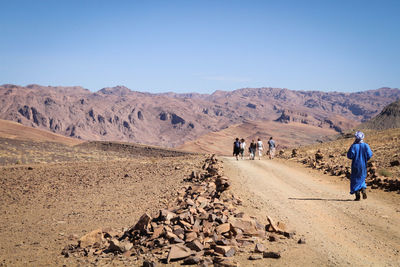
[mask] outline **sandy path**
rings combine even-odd
[[[349,187],[347,181],[341,181],[337,178],[322,174],[314,170],[308,169],[294,163],[277,160],[251,160],[237,161],[232,158],[224,158],[225,173],[233,180],[234,191],[244,200],[244,204],[257,209],[259,214],[269,215],[278,220],[283,221],[290,228],[297,232],[296,238],[305,237],[306,243],[284,251],[282,259],[268,262],[268,265],[290,266],[309,265],[341,266],[345,265],[358,266],[400,266],[400,195],[393,193],[387,193],[379,191],[368,192],[368,199],[357,202],[353,201],[353,196],[348,195]]]

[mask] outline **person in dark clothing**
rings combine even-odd
[[[249,147],[250,159],[253,160],[254,160],[257,147],[257,145],[255,141],[253,139]]]
[[[268,140],[269,150],[269,158],[272,159],[274,158],[275,154],[275,149],[276,145],[274,139],[273,141],[273,137],[270,137],[269,142]]]
[[[233,154],[236,158],[238,161],[238,157],[240,152],[240,143],[239,138],[236,138],[234,143],[233,144]]]
[[[360,192],[362,193],[363,199],[367,199],[366,189],[366,185],[365,181],[367,174],[367,161],[371,158],[373,154],[368,144],[363,142],[364,136],[363,132],[357,131],[355,135],[355,140],[349,149],[347,153],[347,157],[352,160],[351,169],[350,190],[350,194],[356,194],[355,202],[360,200]]]

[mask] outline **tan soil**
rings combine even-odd
[[[61,266],[65,264],[69,266],[89,266],[88,259],[65,258],[61,256],[61,251],[67,244],[76,243],[78,238],[95,229],[105,227],[110,227],[118,230],[133,225],[144,212],[155,214],[160,208],[164,208],[166,203],[183,184],[183,179],[203,164],[204,159],[200,156],[187,156],[181,157],[159,158],[147,158],[113,161],[85,162],[75,162],[52,164],[42,164],[4,167],[0,168],[0,266]],[[119,265],[126,264],[122,260]]]
[[[389,193],[378,190],[368,190],[368,199],[357,202],[353,201],[354,197],[349,194],[349,182],[336,177],[325,175],[315,170],[307,169],[297,163],[275,159],[271,161],[266,159],[250,161],[250,160],[237,161],[232,158],[224,158],[224,166],[226,175],[233,181],[233,189],[243,201],[245,210],[249,213],[253,213],[265,221],[268,214],[286,224],[288,228],[297,231],[296,238],[304,237],[307,244],[298,244],[286,250],[285,240],[270,243],[269,250],[281,250],[282,258],[278,260],[266,259],[250,263],[243,261],[245,266],[399,266],[400,258],[400,195],[393,192]]]
[[[232,148],[235,138],[244,138],[248,147],[252,140],[256,140],[259,138],[266,143],[272,135],[278,144],[277,149],[281,149],[301,145],[314,143],[318,140],[322,140],[326,139],[326,136],[331,136],[337,134],[333,129],[328,129],[296,122],[292,122],[285,124],[273,121],[253,121],[235,125],[234,125],[220,131],[208,133],[193,141],[189,141],[178,147],[178,148],[186,151],[208,153],[214,153],[220,155],[232,155]]]
[[[0,152],[6,154],[12,147],[16,152],[26,154],[29,163],[35,155],[26,152],[21,148],[31,149],[36,144],[36,151],[43,151],[43,160],[50,163],[56,154],[64,163],[17,165],[0,167],[0,266],[88,266],[95,258],[63,258],[60,253],[67,244],[76,244],[78,238],[92,230],[102,227],[120,228],[132,226],[145,211],[153,215],[169,201],[183,184],[183,179],[203,164],[204,156],[182,155],[175,151],[165,151],[121,144],[100,143],[83,145],[66,152],[65,148],[46,144],[18,142],[7,139]],[[354,202],[349,194],[348,181],[322,174],[315,170],[307,169],[295,162],[279,160],[236,161],[225,157],[225,174],[233,181],[232,192],[243,200],[244,205],[241,209],[250,215],[256,216],[261,223],[266,224],[268,215],[287,225],[287,230],[297,231],[294,239],[278,238],[278,242],[266,242],[268,251],[280,251],[283,257],[279,260],[267,259],[249,262],[247,252],[234,257],[244,266],[316,266],[348,265],[363,266],[397,266],[399,261],[400,239],[400,196],[393,192],[389,193],[377,190],[368,193],[369,198],[360,202]],[[96,264],[100,266],[135,266],[137,260],[117,257],[100,259]],[[305,238],[307,244],[296,244],[300,237]],[[102,151],[105,145],[108,151]]]
[[[373,156],[370,161],[374,163],[377,168],[376,175],[382,180],[386,179],[391,180],[400,179],[400,166],[393,166],[389,163],[396,160],[400,160],[400,128],[395,129],[379,130],[363,130],[366,137],[363,141],[369,145],[373,152]],[[319,149],[323,157],[324,166],[320,170],[329,172],[328,167],[332,169],[338,168],[339,169],[343,169],[351,166],[351,161],[347,157],[347,152],[354,140],[354,130],[347,135],[332,141],[299,147],[297,157],[292,159],[304,163],[309,166],[314,161],[315,163],[315,154]],[[288,150],[284,153],[283,157],[290,158],[292,151]]]
[[[23,140],[26,141],[39,141],[56,142],[60,144],[68,145],[70,146],[79,144],[85,141],[74,138],[71,138],[58,134],[53,133],[48,131],[37,129],[21,125],[21,124],[12,121],[2,120],[0,118],[0,135],[2,138]]]

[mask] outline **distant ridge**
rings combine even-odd
[[[128,142],[167,147],[177,147],[188,141],[193,141],[206,134],[220,131],[228,127],[250,121],[277,121],[281,124],[280,131],[284,131],[290,123],[300,123],[307,127],[310,126],[342,132],[374,117],[387,105],[400,97],[400,90],[396,88],[384,88],[352,93],[311,91],[298,91],[286,89],[266,87],[262,88],[245,88],[232,91],[217,91],[212,94],[182,93],[150,93],[134,91],[124,86],[109,87],[93,92],[79,86],[70,87],[33,85],[21,86],[8,84],[0,86],[0,119],[18,122],[23,125],[38,128],[71,137],[87,140]]]
[[[366,122],[360,125],[361,130],[362,129],[370,129],[381,130],[395,128],[400,128],[400,99],[385,107],[377,116]]]

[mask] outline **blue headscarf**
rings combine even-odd
[[[365,136],[363,132],[359,131],[358,130],[355,134],[355,139],[356,137],[355,143],[362,143]]]

